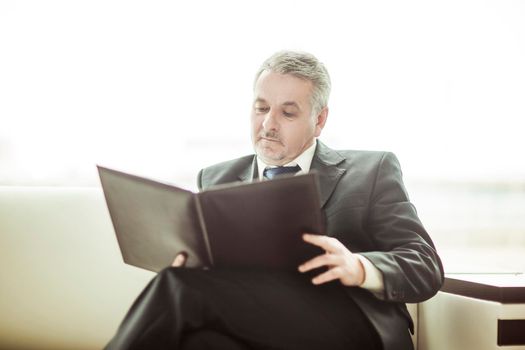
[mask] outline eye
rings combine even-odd
[[[283,115],[286,117],[290,118],[295,116],[295,114],[290,112],[283,111]]]
[[[265,113],[269,111],[269,107],[263,107],[255,106],[254,109],[256,113]]]

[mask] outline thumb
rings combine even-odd
[[[187,260],[188,254],[185,252],[181,252],[177,254],[173,261],[171,265],[173,267],[184,267],[185,264]]]

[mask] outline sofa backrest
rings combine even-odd
[[[152,277],[153,273],[125,265],[122,261],[102,192],[99,188],[27,187],[0,187],[0,348],[21,349],[101,349],[113,334],[133,301]]]

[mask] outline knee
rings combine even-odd
[[[182,268],[174,267],[167,267],[160,271],[159,271],[155,278],[157,280],[162,283],[168,281],[174,281],[183,282],[186,269]]]
[[[181,296],[193,295],[195,291],[200,290],[200,286],[202,277],[198,270],[174,267],[169,267],[160,271],[154,279],[152,284],[163,290],[169,290],[171,295],[174,296],[178,295]]]
[[[178,284],[194,285],[198,285],[202,281],[208,280],[207,272],[205,270],[189,268],[177,267],[166,267],[157,274],[156,279],[162,282],[175,282]]]
[[[177,268],[168,267],[158,272],[156,276],[152,279],[147,287],[147,291],[151,289],[157,291],[169,290],[171,292],[178,290],[185,287],[184,279],[181,277],[183,269]]]

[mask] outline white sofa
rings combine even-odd
[[[0,187],[0,349],[101,349],[114,333],[132,302],[154,274],[123,263],[102,193],[100,188],[30,187]],[[417,325],[417,305],[410,305],[411,312]]]

